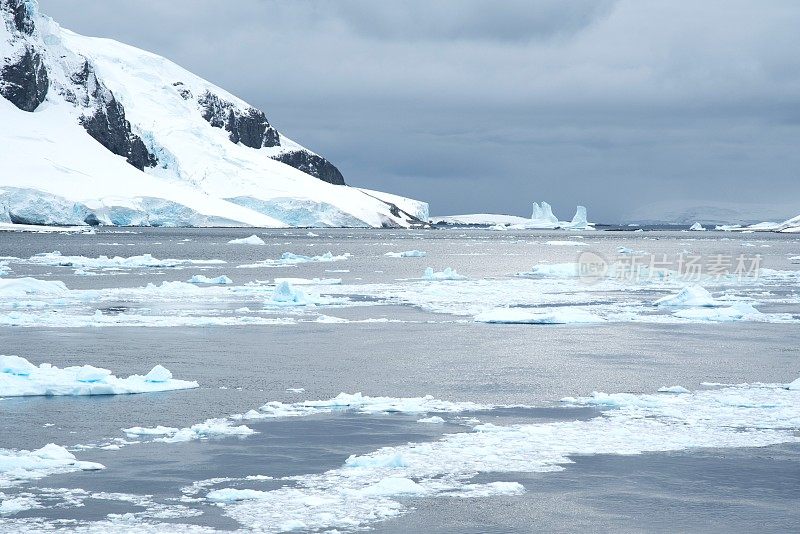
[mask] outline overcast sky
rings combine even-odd
[[[786,206],[787,216],[800,211],[800,1],[668,0],[416,0],[394,1],[362,0],[168,0],[39,0],[42,11],[79,33],[113,38],[161,54],[264,110],[276,128],[337,164],[350,184],[386,190],[429,201],[432,213],[502,212],[530,216],[530,201],[548,200],[562,218],[570,217],[576,203],[587,204],[591,220],[613,222],[650,203],[718,201]]]

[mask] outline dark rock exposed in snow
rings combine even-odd
[[[83,117],[81,121],[87,132],[95,139],[113,153],[125,157],[129,163],[141,171],[146,167],[152,167],[157,164],[157,160],[148,150],[141,138],[137,135],[131,132],[131,125],[125,117],[125,112],[123,107],[109,91],[109,96],[103,99],[93,114]]]
[[[0,72],[0,94],[22,110],[32,112],[44,101],[49,87],[49,81],[46,69],[39,54],[32,48],[26,46],[25,52],[17,61],[3,66]]]
[[[313,153],[302,150],[285,152],[273,157],[275,159],[322,180],[329,183],[337,185],[345,185],[344,179],[340,171],[326,159]]]

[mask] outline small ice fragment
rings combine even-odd
[[[265,245],[264,240],[254,234],[250,236],[245,238],[234,239],[229,241],[228,240],[228,244],[234,244],[255,245]]]

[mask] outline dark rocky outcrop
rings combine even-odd
[[[210,92],[206,92],[198,100],[203,118],[213,126],[224,129],[230,133],[229,137],[232,142],[239,143],[252,148],[280,146],[280,135],[269,123],[264,113],[254,108],[250,108],[243,112],[239,110],[231,103],[222,99]]]
[[[125,157],[128,162],[139,170],[144,170],[145,167],[152,167],[157,164],[157,160],[148,150],[141,138],[132,132],[130,123],[125,117],[125,112],[123,107],[109,91],[108,96],[101,101],[99,106],[93,114],[82,118],[81,123],[90,135],[113,153]]]
[[[306,173],[316,177],[326,182],[336,185],[346,185],[343,176],[339,170],[325,158],[304,150],[298,150],[296,151],[286,152],[272,157],[273,158]]]
[[[32,48],[26,45],[25,52],[16,62],[5,65],[0,71],[0,94],[22,110],[32,112],[44,101],[49,87],[49,81],[46,69],[39,54]]]
[[[16,30],[27,35],[31,35],[34,30],[34,23],[32,19],[33,13],[30,12],[28,3],[23,0],[0,0],[0,9],[9,12]]]
[[[213,126],[224,129],[230,133],[229,137],[232,142],[239,143],[252,148],[271,147],[282,146],[279,132],[270,125],[264,113],[252,107],[242,111],[231,103],[210,92],[206,91],[198,100],[203,118]],[[306,150],[293,150],[275,155],[270,157],[329,183],[339,185],[345,185],[344,179],[340,171],[326,159]]]

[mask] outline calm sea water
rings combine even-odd
[[[429,394],[447,400],[536,407],[458,414],[498,424],[586,419],[597,415],[596,409],[563,408],[557,400],[594,391],[650,393],[665,385],[680,384],[693,390],[703,382],[788,382],[800,376],[800,329],[798,325],[743,322],[717,324],[487,325],[402,304],[385,303],[338,309],[335,315],[349,319],[390,319],[398,322],[329,324],[305,322],[287,325],[182,327],[0,328],[0,352],[60,366],[86,363],[110,369],[119,376],[145,372],[157,363],[168,367],[177,378],[198,380],[200,389],[155,394],[100,397],[35,397],[0,400],[0,449],[34,449],[50,442],[69,447],[121,436],[120,429],[135,426],[182,426],[255,408],[269,401],[295,402],[305,399],[328,399],[343,391],[404,398]],[[519,481],[527,490],[522,495],[464,499],[406,499],[411,511],[399,517],[369,525],[380,532],[694,531],[797,531],[800,527],[800,447],[788,444],[752,449],[701,449],[690,452],[575,457],[575,463],[557,473],[481,475],[476,481]],[[130,233],[103,231],[89,235],[0,233],[0,256],[27,258],[42,251],[85,256],[150,254],[159,258],[223,259],[229,263],[204,269],[136,269],[100,276],[78,276],[69,268],[14,264],[8,277],[28,276],[64,281],[70,289],[128,287],[186,279],[192,274],[229,275],[237,285],[284,276],[310,278],[340,277],[349,283],[389,283],[420,276],[425,267],[452,267],[473,278],[492,278],[530,269],[533,264],[575,261],[574,246],[541,246],[547,240],[565,240],[567,233],[523,232],[511,235],[474,230],[402,231],[326,230],[258,231],[266,246],[231,246],[226,241],[254,233],[239,229],[137,229]],[[302,418],[246,422],[259,435],[173,444],[149,443],[110,451],[94,449],[76,453],[80,459],[104,463],[105,471],[55,475],[1,491],[10,496],[36,488],[79,488],[89,491],[152,495],[154,502],[175,503],[181,488],[202,479],[263,474],[275,477],[318,473],[341,466],[347,457],[392,445],[436,440],[445,433],[469,431],[463,424],[423,425],[411,414],[369,415],[346,412]],[[789,257],[800,254],[800,239],[791,236],[667,232],[582,234],[591,249],[610,255],[621,246],[671,254],[687,248],[706,255],[738,253],[756,247],[765,268],[792,269]],[[87,499],[84,506],[35,509],[0,518],[0,530],[21,530],[20,519],[63,520],[96,521],[111,513],[137,512],[143,508],[120,500]],[[353,254],[348,261],[279,268],[235,269],[235,265],[278,257],[286,251],[302,254]],[[219,507],[195,502],[201,515],[162,520],[229,530],[240,526]],[[385,251],[426,250],[425,258],[387,258]],[[253,482],[248,486],[267,491],[271,483]],[[788,303],[780,311],[799,313],[797,304]],[[286,388],[305,388],[299,395]]]

